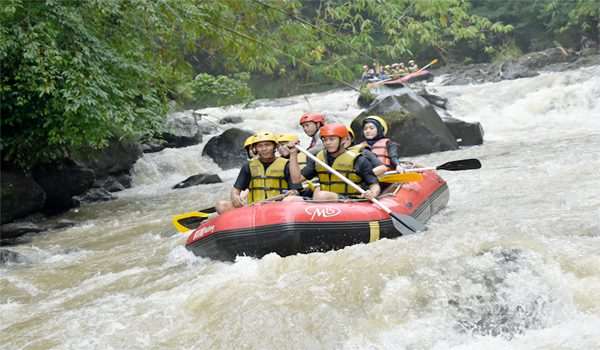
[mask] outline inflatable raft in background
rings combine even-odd
[[[368,243],[384,238],[394,238],[402,235],[395,230],[389,215],[367,200],[351,201],[321,202],[312,201],[292,202],[264,202],[230,211],[211,219],[205,221],[189,235],[186,245],[195,255],[220,260],[234,260],[236,256],[245,256],[260,257],[273,252],[281,256],[333,250],[360,243]],[[446,206],[449,199],[449,192],[446,182],[433,171],[423,172],[423,181],[400,184],[392,184],[379,199],[394,212],[411,216],[424,223],[438,211]]]

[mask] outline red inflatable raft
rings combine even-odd
[[[433,75],[430,71],[426,70],[411,73],[399,78],[383,82],[383,84],[390,87],[398,86],[402,86],[405,84],[425,80],[433,80]]]
[[[371,242],[383,238],[393,238],[401,235],[394,228],[390,218],[385,212],[367,200],[353,201],[321,202],[312,201],[294,202],[263,202],[247,207],[239,208],[205,221],[189,235],[186,247],[196,255],[221,260],[233,260],[237,256],[245,256],[261,257],[273,251],[281,256],[339,249],[354,244]],[[423,181],[391,185],[379,199],[394,212],[412,216],[422,222],[426,221],[434,214],[446,205],[449,199],[449,192],[446,182],[433,171],[424,172]]]

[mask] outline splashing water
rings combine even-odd
[[[185,236],[173,233],[169,220],[173,214],[209,206],[226,195],[237,171],[220,172],[229,183],[199,186],[175,191],[168,189],[176,182],[199,171],[219,171],[215,164],[200,156],[202,145],[144,156],[135,166],[135,187],[122,193],[117,201],[86,206],[66,215],[80,223],[74,227],[35,236],[30,244],[10,248],[28,257],[29,262],[0,267],[0,349],[94,348],[117,349],[264,349],[589,349],[600,347],[600,137],[600,66],[565,72],[543,74],[537,77],[475,86],[429,86],[450,101],[449,109],[457,118],[481,122],[486,132],[485,145],[413,158],[423,164],[437,165],[449,160],[475,157],[482,160],[482,170],[440,173],[449,183],[451,198],[448,207],[431,219],[425,234],[349,247],[340,251],[281,257],[271,254],[259,260],[240,256],[235,263],[223,263],[195,257],[183,247]],[[302,133],[296,119],[304,111],[322,111],[332,119],[348,123],[359,112],[354,91],[333,92],[258,102],[245,109],[238,106],[203,110],[212,116],[238,115],[244,117],[244,129]]]

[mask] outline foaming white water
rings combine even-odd
[[[485,145],[413,158],[423,164],[438,165],[449,160],[475,157],[482,160],[482,170],[440,173],[449,183],[451,194],[449,206],[429,221],[427,232],[405,238],[349,247],[340,251],[285,257],[270,254],[262,259],[240,257],[232,264],[197,258],[183,248],[186,236],[172,233],[170,215],[208,206],[229,190],[230,184],[206,185],[166,192],[168,176],[184,177],[186,172],[208,171],[203,165],[180,172],[175,165],[177,157],[191,159],[201,152],[191,147],[144,159],[161,169],[116,201],[83,207],[67,216],[82,223],[75,227],[34,237],[31,244],[9,248],[29,257],[32,262],[0,267],[0,309],[3,321],[0,325],[0,349],[92,348],[115,349],[460,349],[600,349],[600,177],[600,129],[598,125],[599,66],[567,72],[544,74],[538,77],[476,86],[435,86],[437,93],[450,99],[450,108],[456,117],[481,122],[486,132]],[[347,122],[358,112],[353,91],[309,95],[310,109],[303,97],[263,102],[252,108],[210,109],[211,116],[243,115],[250,128],[258,131],[266,122],[276,131],[301,131],[295,124],[300,112],[320,109]],[[235,169],[224,176],[232,182]]]
[[[576,135],[579,131],[600,130],[600,67],[594,66],[573,71],[543,74],[538,77],[470,86],[459,86],[439,87],[438,91],[444,96],[449,98],[449,107],[459,118],[469,121],[481,121],[485,129],[487,141],[510,138],[513,142],[529,140],[533,138],[558,136],[570,133]]]

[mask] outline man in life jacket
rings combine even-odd
[[[360,153],[369,160],[373,168],[373,172],[377,177],[382,176],[385,172],[389,170],[378,158],[377,155],[372,152],[366,143],[362,143],[356,144],[354,142],[355,137],[354,132],[351,127],[347,126],[348,136],[344,141],[345,142],[345,146],[348,150]],[[300,162],[300,153],[299,156],[299,164]]]
[[[385,120],[378,116],[368,116],[362,121],[363,129],[363,135],[366,140],[362,143],[369,147],[372,152],[376,154],[377,158],[387,167],[386,171],[391,170],[403,171],[405,163],[400,161],[399,153],[399,145],[386,137],[388,130],[388,126]]]
[[[323,147],[321,139],[319,135],[319,130],[325,123],[325,115],[318,113],[304,113],[300,118],[299,123],[303,129],[306,135],[311,138],[310,144],[307,149],[313,154],[317,154]]]
[[[345,125],[336,123],[323,126],[320,130],[320,135],[325,148],[317,154],[317,158],[325,162],[340,173],[366,190],[362,195],[356,190],[331,173],[321,165],[309,159],[305,167],[301,172],[297,159],[298,152],[294,147],[290,147],[290,174],[293,182],[298,182],[318,176],[321,187],[314,190],[313,200],[336,200],[340,198],[356,198],[361,197],[371,199],[377,197],[380,192],[380,188],[377,177],[374,175],[371,163],[358,152],[346,150],[344,140],[349,136]]]
[[[222,213],[232,209],[244,206],[243,200],[240,194],[243,190],[248,189],[248,204],[250,204],[275,197],[285,193],[292,195],[297,194],[302,187],[301,185],[292,183],[289,171],[288,159],[276,156],[275,152],[277,145],[277,138],[272,132],[261,132],[256,134],[252,146],[258,156],[249,160],[241,169],[230,193],[230,201],[219,201],[216,206],[217,212]]]

